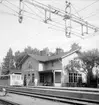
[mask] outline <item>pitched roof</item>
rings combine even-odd
[[[31,57],[38,61],[43,62],[51,61],[62,58],[62,59],[80,50],[80,48],[79,48],[75,50],[71,50],[68,52],[64,52],[57,55],[51,56],[43,56],[31,54],[27,54],[22,60],[20,63],[22,64],[28,57]]]
[[[21,70],[10,70],[10,74],[16,73],[20,74],[21,72]]]

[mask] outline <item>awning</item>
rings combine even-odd
[[[39,73],[52,73],[54,71],[52,70],[46,70],[42,71],[39,71]]]

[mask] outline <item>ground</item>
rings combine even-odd
[[[69,104],[58,102],[47,100],[42,99],[33,97],[31,97],[20,95],[9,93],[8,92],[7,96],[3,96],[3,94],[4,93],[0,92],[0,99],[2,99],[10,101],[21,104],[22,105],[71,105]]]

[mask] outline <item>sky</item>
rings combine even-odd
[[[23,16],[23,20],[21,24],[18,21],[18,17],[14,16],[15,15],[10,15],[10,13],[15,14],[15,11],[17,10],[18,12],[18,8],[14,8],[16,7],[12,5],[11,4],[12,3],[17,6],[19,5],[18,0],[7,0],[11,3],[9,4],[8,2],[4,0],[3,3],[0,3],[0,45],[0,63],[6,55],[10,47],[11,49],[12,47],[13,52],[19,51],[23,51],[27,46],[31,46],[33,48],[37,48],[41,50],[46,47],[47,47],[51,50],[49,51],[53,51],[56,49],[54,48],[60,47],[64,49],[66,51],[70,49],[71,44],[75,43],[73,42],[79,43],[82,47],[83,51],[90,50],[96,48],[98,48],[99,44],[99,32],[96,33],[91,35],[91,34],[88,35],[83,39],[79,37],[72,35],[70,39],[65,36],[65,32],[63,30],[62,32],[60,28],[52,27],[51,25],[45,24],[45,23],[38,20],[42,19],[38,17],[44,17],[43,13],[42,15],[42,10],[38,9],[27,4],[27,5],[29,8],[25,7],[24,8],[25,10],[30,12],[30,9],[31,8],[35,13],[36,15],[29,14],[28,17]],[[73,0],[69,0],[71,3],[74,9],[72,9],[72,13],[79,16],[95,26],[99,27],[99,0]],[[35,0],[44,4],[49,5],[49,4],[60,9],[65,10],[65,0]],[[64,25],[64,21],[62,18],[55,16],[51,17]],[[12,10],[7,7],[8,6],[13,9]],[[96,3],[92,3],[95,2],[96,1]],[[6,6],[5,6],[4,4],[6,4]],[[35,19],[32,18],[36,17],[35,18]],[[64,27],[64,26],[65,25],[61,26]],[[24,14],[25,16],[25,13]],[[76,28],[76,25],[75,26]],[[78,26],[77,27],[78,29]]]

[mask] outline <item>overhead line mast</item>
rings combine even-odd
[[[99,28],[91,24],[86,21],[85,21],[79,17],[78,17],[75,15],[71,13],[71,3],[67,1],[66,0],[66,4],[65,11],[54,7],[50,5],[51,6],[48,6],[34,0],[28,1],[30,0],[20,0],[19,7],[20,8],[19,11],[19,22],[21,23],[23,18],[22,13],[22,7],[23,9],[22,4],[22,2],[25,2],[29,4],[39,8],[45,11],[45,21],[43,22],[48,23],[46,22],[51,21],[51,14],[54,14],[58,16],[62,17],[65,22],[65,33],[66,37],[70,37],[71,36],[72,26],[71,22],[74,22],[80,25],[82,27],[80,28],[81,34],[83,37],[84,33],[88,34],[90,28],[91,29],[95,31],[95,32],[99,31]],[[83,29],[86,28],[86,31]]]
[[[19,0],[19,21],[18,19],[19,23],[22,23],[23,17],[23,11],[24,5],[22,4],[23,0]]]

